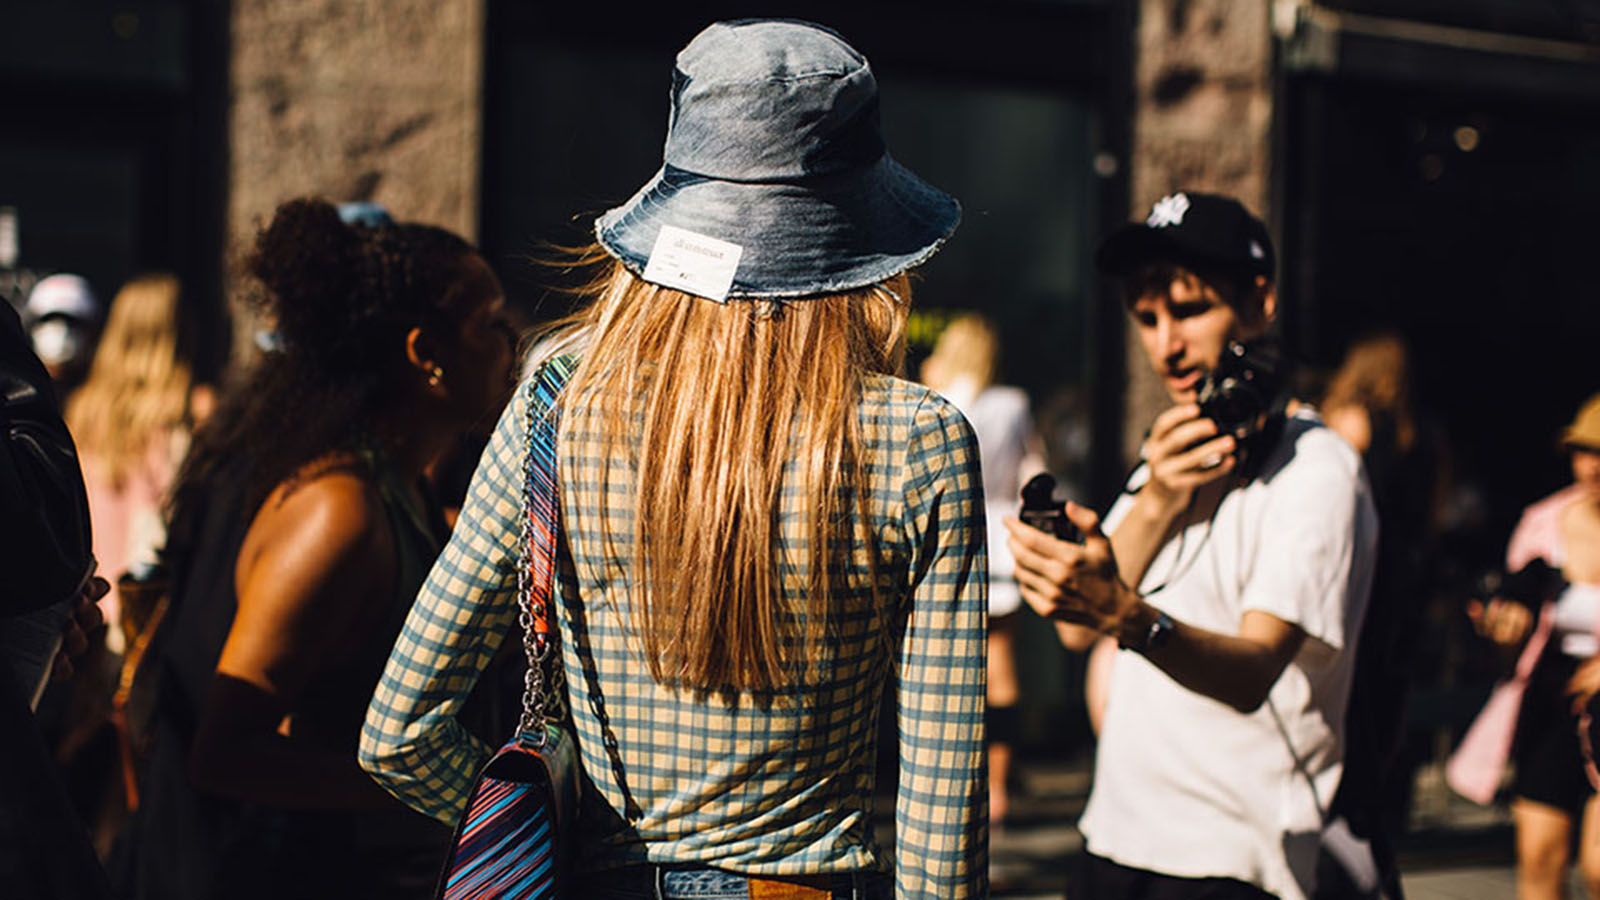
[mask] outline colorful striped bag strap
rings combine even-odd
[[[560,525],[559,461],[557,451],[558,398],[577,363],[573,357],[556,357],[546,362],[529,384],[526,417],[526,446],[523,458],[523,508],[521,546],[525,558],[518,568],[518,604],[524,648],[527,659],[519,736],[540,745],[544,739],[546,724],[560,724],[566,717],[563,669],[559,659],[559,630],[556,626],[554,604]]]

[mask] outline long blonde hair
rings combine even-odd
[[[114,485],[121,485],[149,450],[152,441],[167,439],[171,428],[182,423],[186,417],[193,378],[190,363],[180,355],[179,326],[179,281],[171,274],[159,273],[138,276],[126,283],[111,304],[109,316],[86,381],[70,399],[65,412],[66,422],[78,447],[101,464]]]
[[[923,362],[923,382],[936,390],[945,391],[963,377],[971,380],[973,389],[978,392],[992,384],[997,376],[999,351],[999,339],[997,331],[988,319],[977,313],[964,313],[951,321],[940,334],[929,357]]]
[[[565,331],[585,334],[586,351],[565,392],[560,440],[599,444],[603,483],[614,486],[619,469],[630,482],[631,509],[601,512],[607,542],[630,533],[634,620],[651,673],[659,683],[702,691],[770,693],[812,673],[813,651],[828,632],[831,602],[841,587],[866,588],[876,597],[879,587],[875,564],[869,561],[868,585],[846,585],[854,553],[875,560],[875,538],[867,517],[858,403],[866,374],[897,372],[902,364],[909,289],[903,276],[879,286],[793,302],[733,301],[723,305],[641,280],[594,249],[587,258],[598,266],[589,304],[564,323]],[[786,559],[779,517],[786,483],[799,486],[804,559]]]

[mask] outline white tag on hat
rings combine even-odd
[[[672,226],[663,225],[653,247],[643,275],[644,280],[716,301],[725,302],[743,251],[742,246]]]

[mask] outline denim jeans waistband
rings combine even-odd
[[[587,874],[576,879],[577,894],[589,900],[752,900],[750,879],[741,874],[710,868],[646,865],[636,866]],[[807,885],[828,890],[830,900],[887,900],[892,894],[892,881],[888,875],[873,870],[807,877],[802,880]],[[771,881],[785,881],[781,876]]]

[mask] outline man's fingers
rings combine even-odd
[[[1172,469],[1183,472],[1198,472],[1216,468],[1225,458],[1233,454],[1236,449],[1236,441],[1232,435],[1220,435],[1190,448],[1172,457],[1168,462]]]
[[[97,601],[107,595],[110,590],[110,584],[105,578],[98,576],[93,576],[85,586],[84,594],[90,602]]]
[[[86,634],[75,621],[70,620],[63,631],[62,651],[68,655],[74,657],[81,655],[88,649],[89,642]]]
[[[1168,457],[1180,454],[1192,447],[1217,435],[1217,427],[1215,422],[1208,418],[1197,418],[1179,424],[1156,441],[1159,455]]]
[[[1008,544],[1017,565],[1018,573],[1027,570],[1056,582],[1062,580],[1071,561],[1071,555],[1080,551],[1073,545],[1063,542],[1011,519],[1007,519],[1006,524],[1011,533]],[[1043,542],[1034,540],[1035,536],[1043,538]]]
[[[76,625],[86,633],[104,625],[106,621],[103,612],[96,601],[86,596],[79,598],[75,606],[73,614]]]
[[[1187,490],[1193,490],[1224,477],[1233,471],[1237,464],[1237,455],[1229,454],[1217,459],[1208,459],[1207,463],[1215,463],[1182,472],[1168,477],[1168,484]]]
[[[1016,574],[1019,587],[1024,595],[1030,598],[1030,605],[1042,616],[1053,616],[1062,596],[1059,586],[1049,579],[1035,572],[1019,569]]]
[[[1023,523],[1015,517],[1008,516],[1003,519],[1003,523],[1007,530],[1014,550],[1018,546],[1037,554],[1051,554],[1057,546],[1064,543],[1050,534]]]
[[[1197,420],[1200,412],[1198,405],[1190,403],[1175,406],[1165,410],[1156,417],[1151,426],[1150,436],[1153,441],[1166,441],[1174,430],[1187,423]]]
[[[1069,501],[1065,505],[1065,513],[1067,517],[1080,531],[1086,538],[1104,539],[1105,537],[1100,528],[1100,518],[1093,510],[1073,502]]]
[[[1036,613],[1043,618],[1096,627],[1092,616],[1073,606],[1073,597],[1062,593],[1056,585],[1041,577],[1019,571],[1018,578],[1020,592],[1023,598]]]

